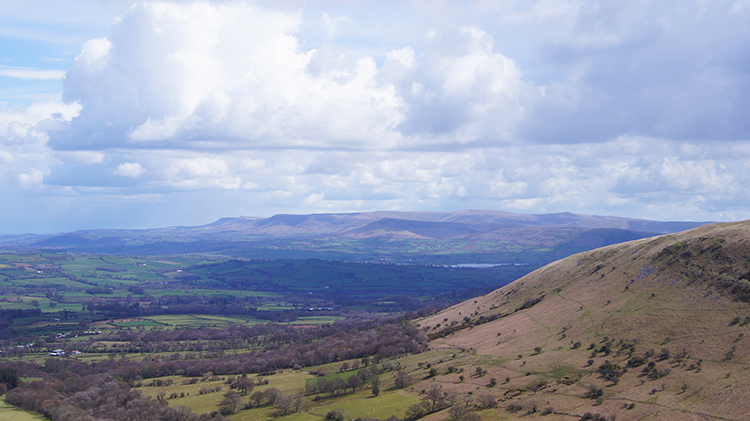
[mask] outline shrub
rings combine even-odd
[[[526,299],[522,305],[520,306],[519,310],[527,309],[541,302],[544,297],[537,297],[535,298],[530,298]]]
[[[665,348],[664,347],[661,351],[661,353],[656,357],[657,361],[662,361],[671,358],[671,355],[669,350]]]
[[[733,346],[725,355],[722,359],[722,361],[729,361],[729,360],[733,359],[736,348],[736,346]]]
[[[479,407],[484,408],[493,408],[497,406],[497,402],[495,398],[493,396],[486,394],[480,394],[476,399],[476,401]]]
[[[426,414],[425,410],[422,405],[418,404],[414,404],[409,407],[406,411],[404,415],[404,420],[414,420],[418,419],[422,417]]]
[[[592,385],[584,395],[585,398],[596,399],[602,396],[604,391],[600,388],[593,385]]]
[[[506,408],[507,411],[512,413],[520,411],[524,409],[522,404],[518,402],[511,402]]]
[[[527,386],[527,389],[536,392],[543,389],[547,387],[547,381],[545,380],[540,379],[536,381]]]
[[[627,366],[630,367],[637,367],[646,363],[646,357],[633,357],[627,361]]]
[[[655,369],[648,374],[648,378],[652,380],[655,380],[666,376],[670,374],[672,370],[668,369],[662,370]]]
[[[616,384],[618,382],[618,378],[624,374],[625,370],[622,370],[618,365],[614,364],[609,361],[605,361],[605,363],[599,366],[596,372],[600,373],[602,378],[609,380]]]
[[[337,421],[343,421],[344,419],[344,415],[343,410],[339,409],[335,409],[328,412],[325,417],[326,420]]]

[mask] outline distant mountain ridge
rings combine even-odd
[[[0,247],[101,254],[163,254],[208,253],[244,259],[288,259],[315,258],[331,260],[394,262],[430,264],[483,263],[503,262],[545,264],[571,254],[621,242],[689,229],[705,224],[698,222],[665,222],[628,218],[560,213],[533,215],[487,210],[464,210],[452,212],[416,212],[386,211],[295,215],[281,214],[266,218],[245,216],[221,219],[202,226],[134,230],[98,229],[43,236],[0,237]]]
[[[250,235],[265,235],[273,237],[315,236],[319,235],[342,236],[357,238],[371,236],[398,236],[428,238],[449,238],[482,234],[517,227],[556,227],[593,229],[598,228],[610,228],[658,234],[678,232],[706,224],[706,222],[665,222],[606,216],[593,216],[568,213],[560,213],[533,215],[519,214],[502,211],[472,210],[450,212],[410,212],[382,211],[358,213],[342,213],[297,215],[281,214],[266,218],[241,217],[237,218],[223,218],[213,223],[195,229],[202,230],[235,231]]]

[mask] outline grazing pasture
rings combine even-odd
[[[0,420],[7,421],[42,421],[46,419],[40,414],[28,411],[24,411],[7,403],[7,402],[4,398],[0,398]]]

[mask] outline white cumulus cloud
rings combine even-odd
[[[138,163],[134,163],[127,162],[118,165],[114,173],[119,176],[136,178],[145,173],[147,171]]]
[[[189,148],[193,142],[270,147],[289,145],[313,146],[369,144],[393,137],[392,128],[402,120],[401,102],[390,84],[376,82],[377,66],[370,57],[361,57],[332,72],[313,75],[306,69],[319,50],[302,51],[295,36],[300,16],[234,2],[216,5],[200,2],[183,4],[164,2],[143,2],[115,25],[109,38],[89,41],[76,59],[65,80],[66,99],[80,101],[84,108],[80,117],[71,124],[71,131],[55,141],[59,147],[79,147],[81,137],[93,140],[101,147],[130,145],[146,142],[172,142],[179,148]]]

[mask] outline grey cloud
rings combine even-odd
[[[115,176],[116,166],[106,162],[106,164],[79,165],[71,164],[62,164],[51,167],[49,172],[44,178],[45,184],[52,186],[98,187],[104,187],[114,189],[133,187],[142,187],[144,181],[138,181],[132,178],[126,177]]]
[[[405,134],[435,136],[446,134],[458,135],[462,139],[453,139],[462,144],[484,138],[501,138],[505,129],[514,124],[520,112],[518,94],[522,88],[521,73],[514,61],[494,50],[494,39],[487,33],[477,28],[465,27],[447,29],[430,36],[414,61],[414,68],[406,79],[397,85],[408,106],[405,120],[399,127]]]
[[[673,139],[692,139],[715,140],[746,139],[750,123],[742,115],[750,96],[748,67],[736,66],[737,54],[747,56],[749,35],[745,21],[731,15],[727,2],[705,3],[707,10],[700,12],[695,4],[679,8],[661,8],[657,5],[641,14],[631,16],[633,22],[621,24],[624,29],[614,34],[610,45],[591,45],[575,42],[581,33],[586,34],[607,27],[609,20],[598,15],[579,20],[572,34],[559,43],[548,41],[541,46],[542,64],[560,69],[568,69],[566,77],[546,86],[546,96],[530,95],[524,103],[529,109],[517,131],[519,137],[532,142],[555,143],[599,142],[621,135],[640,135]]]

